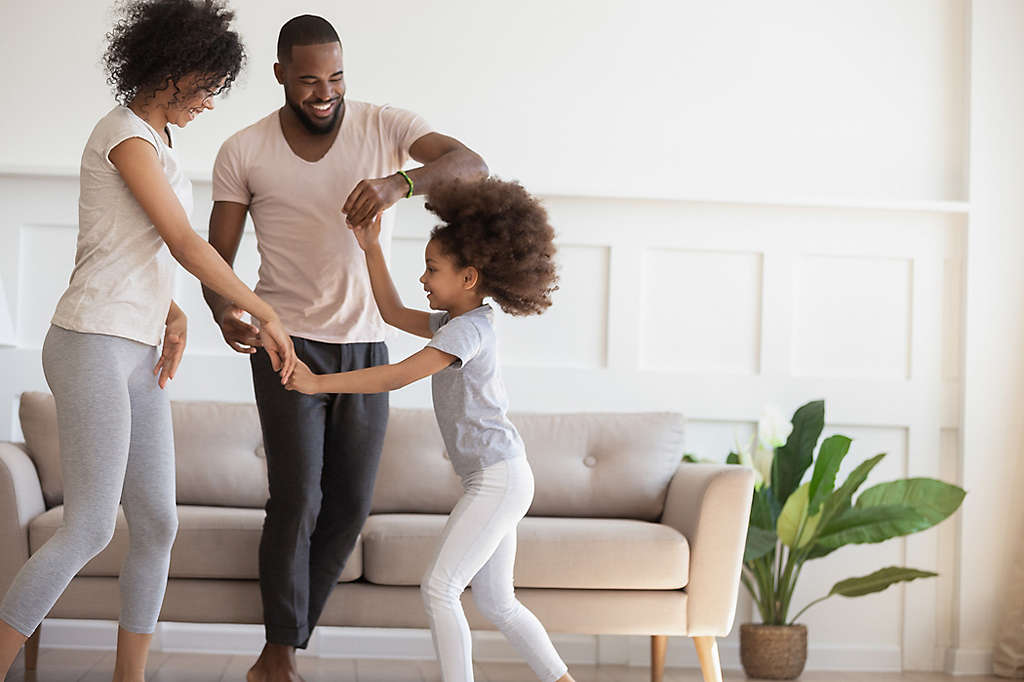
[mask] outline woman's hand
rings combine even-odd
[[[165,388],[168,381],[173,378],[180,364],[186,346],[187,334],[187,317],[173,302],[165,324],[165,333],[161,355],[152,373],[158,377],[158,383],[161,389]]]
[[[365,225],[355,225],[349,224],[348,227],[352,230],[359,245],[364,252],[379,244],[379,240],[381,228],[381,215],[378,213],[374,220]]]
[[[276,317],[262,322],[259,337],[260,343],[269,355],[273,369],[281,374],[281,383],[285,384],[291,376],[298,361],[296,356],[291,338],[284,329],[280,319]]]
[[[297,391],[306,394],[314,394],[322,392],[320,389],[320,377],[312,372],[301,360],[297,360],[295,369],[290,378],[285,385],[288,390]]]

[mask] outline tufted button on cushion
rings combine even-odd
[[[583,463],[586,467],[591,468],[595,467],[597,463],[597,459],[592,455],[588,455],[588,456],[584,458]]]

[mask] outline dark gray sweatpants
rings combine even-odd
[[[388,416],[388,394],[328,394],[308,395],[285,390],[262,349],[251,357],[255,396],[259,411],[267,460],[270,492],[259,553],[259,572],[267,642],[304,648],[341,573],[369,512]],[[361,369],[389,362],[385,343],[330,344],[292,336],[297,356],[318,374]]]

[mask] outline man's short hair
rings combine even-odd
[[[316,45],[336,42],[341,43],[338,34],[330,23],[322,17],[307,14],[295,17],[284,24],[280,30],[277,47],[277,57],[279,62],[283,63],[291,59],[292,46]]]

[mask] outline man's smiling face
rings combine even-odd
[[[296,45],[291,48],[290,58],[275,69],[279,82],[284,86],[286,102],[310,133],[317,134],[327,134],[334,130],[344,105],[345,84],[343,74],[342,48],[339,42],[309,45]]]

